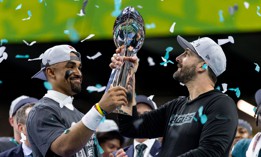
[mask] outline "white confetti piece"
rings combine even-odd
[[[95,5],[96,8],[99,8],[99,5]]]
[[[97,85],[95,86],[89,86],[87,87],[87,91],[91,93],[92,92],[96,91],[97,92],[101,92],[105,90],[106,88],[106,86],[97,87]]]
[[[228,85],[229,84],[225,83],[220,84],[222,85],[222,89],[223,89],[222,93],[225,93],[227,91],[227,87]]]
[[[138,8],[142,9],[143,7],[141,5],[137,5],[137,9]]]
[[[155,62],[154,62],[152,57],[148,57],[147,60],[149,64],[149,66],[154,66],[155,64]]]
[[[180,83],[181,86],[185,86],[185,84],[181,82]]]
[[[245,8],[248,9],[250,5],[249,3],[245,1],[244,4]]]
[[[30,43],[26,42],[28,41],[23,40],[23,41],[27,46],[31,46],[35,44],[36,42],[37,41],[33,41]]]
[[[229,42],[234,44],[234,38],[232,36],[228,36],[228,39],[218,39],[218,45],[222,45],[228,43],[229,43]]]
[[[148,98],[148,100],[154,101],[152,100],[154,96],[155,95],[150,95]]]
[[[260,67],[257,63],[253,63],[256,65],[255,70],[255,71],[260,72]]]
[[[90,59],[94,60],[103,54],[99,53],[101,52],[97,52],[95,55],[91,56],[87,56],[88,59]]]
[[[2,63],[2,61],[7,59],[8,57],[8,55],[5,51],[6,47],[2,46],[1,48],[0,46],[0,63]]]
[[[258,16],[261,16],[261,13],[259,12],[260,10],[260,6],[257,6],[257,12],[256,12]]]
[[[174,27],[175,29],[176,22],[174,22],[171,26],[169,31],[172,33],[174,32]]]
[[[30,10],[27,11],[28,17],[21,20],[24,20],[22,21],[30,20],[30,19],[32,16],[32,14]]]
[[[18,10],[22,8],[22,4],[19,4],[16,8],[15,10]]]
[[[79,16],[84,16],[85,15],[82,9],[81,8],[80,13],[76,14]]]
[[[85,42],[84,41],[89,39],[95,36],[95,34],[90,34],[90,35],[85,38],[86,39],[81,40],[81,42]]]

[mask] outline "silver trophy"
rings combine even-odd
[[[117,18],[114,24],[113,31],[113,37],[116,47],[123,47],[124,51],[123,51],[118,55],[125,56],[135,56],[142,46],[144,42],[145,36],[145,31],[144,22],[142,16],[134,9],[135,8],[130,6],[125,8]],[[133,67],[132,63],[128,61],[124,61],[123,65],[117,69],[113,69],[111,74],[110,79],[107,85],[106,91],[108,90],[111,84],[114,86],[120,86],[125,87],[128,91],[127,96],[128,94],[128,100],[132,100],[132,90],[127,88],[132,82],[132,72],[131,72]]]

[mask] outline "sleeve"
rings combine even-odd
[[[118,114],[119,125],[119,129],[121,134],[127,137],[134,138],[154,138],[158,137],[163,136],[164,130],[166,126],[166,121],[165,121],[167,114],[166,114],[168,103],[166,103],[166,104],[159,108],[159,109],[148,112],[140,116],[137,115],[137,110],[135,105],[133,108],[133,116]]]
[[[233,141],[236,132],[238,120],[238,118],[236,106],[234,102],[230,97],[226,96],[213,100],[208,108],[205,109],[205,113],[207,117],[207,121],[203,126],[199,141],[199,147],[179,156],[180,157],[195,157],[224,156],[229,154],[230,147]]]
[[[53,141],[63,133],[66,128],[63,124],[59,113],[53,109],[48,107],[41,107],[37,106],[29,112],[29,114],[27,122],[27,131],[29,136],[30,136],[29,140],[32,140],[32,143],[34,143],[38,150],[41,152],[42,156],[46,156],[46,154],[50,148],[51,145]]]

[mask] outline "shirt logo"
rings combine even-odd
[[[192,113],[184,114],[180,115],[172,114],[172,116],[170,118],[168,125],[171,126],[179,126],[187,123],[191,123],[193,119],[194,115],[195,117],[196,112],[194,112]]]

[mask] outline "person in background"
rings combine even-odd
[[[119,150],[116,154],[115,156],[118,157],[124,156],[133,157],[152,157],[156,156],[159,152],[161,147],[161,142],[157,139],[137,138],[135,138],[133,144],[124,148]],[[138,117],[144,114],[152,111],[157,109],[157,106],[154,101],[153,101],[146,96],[144,95],[137,95],[136,98],[136,104]]]
[[[19,145],[20,143],[21,136],[19,130],[18,131],[18,126],[16,120],[16,114],[17,110],[21,108],[24,105],[28,103],[33,103],[38,101],[38,99],[24,95],[22,95],[13,100],[11,103],[9,111],[9,122],[13,129],[13,136],[15,137],[1,137],[0,140],[0,152],[2,152],[11,148]]]
[[[0,152],[0,157],[32,157],[32,152],[30,144],[28,138],[27,139],[26,122],[27,118],[30,111],[34,105],[34,103],[29,103],[24,105],[19,109],[17,111],[16,116],[16,120],[18,128],[18,130],[21,136],[21,144],[15,147],[5,151],[1,153]]]
[[[239,119],[238,122],[237,132],[232,145],[232,150],[230,156],[236,157],[240,157],[241,154],[242,156],[243,157],[244,157],[247,149],[252,137],[252,126],[246,121],[242,119]],[[239,144],[236,143],[240,142],[239,143]],[[233,152],[233,156],[232,154]],[[242,140],[243,139],[245,140]]]
[[[109,157],[110,153],[111,153],[122,147],[124,140],[123,136],[120,135],[118,126],[117,125],[114,120],[107,119],[103,122],[101,122],[96,131],[96,136],[100,145],[102,148],[104,152],[102,155],[104,157]]]
[[[246,157],[261,157],[261,106],[260,108],[261,104],[261,89],[259,89],[255,94],[255,100],[257,105],[256,114],[255,113],[256,117],[256,125],[257,125],[260,132],[257,133],[252,139],[246,152]]]
[[[124,136],[134,138],[154,138],[163,136],[163,142],[159,156],[164,157],[186,157],[190,156],[197,157],[211,156],[216,157],[225,157],[229,156],[231,146],[236,133],[238,118],[236,105],[233,99],[227,95],[215,89],[215,85],[218,77],[226,70],[226,57],[220,45],[219,45],[211,39],[207,37],[202,37],[190,43],[179,35],[177,40],[181,47],[184,48],[184,52],[176,58],[178,68],[173,75],[174,79],[184,84],[188,88],[189,95],[179,97],[162,105],[159,109],[149,112],[140,116],[135,115],[136,109],[135,101],[121,109],[126,114],[118,114],[120,133]],[[114,54],[111,60],[110,67],[115,68],[119,67],[127,60],[133,63],[133,72],[135,73],[138,67],[138,60],[136,56],[130,57],[121,56]],[[132,88],[135,95],[135,74],[134,74]],[[117,54],[124,50],[120,47],[116,51]],[[139,128],[135,125],[139,121]]]

